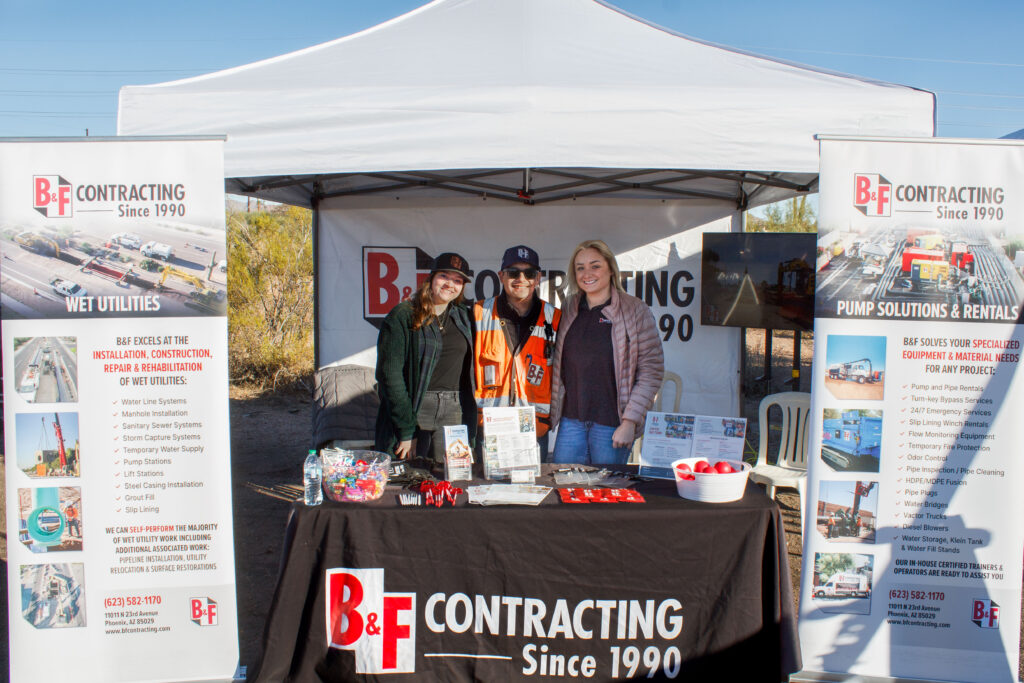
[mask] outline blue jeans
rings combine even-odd
[[[615,428],[590,422],[582,422],[578,420],[562,417],[559,422],[552,462],[564,464],[595,464],[624,465],[628,461],[630,446],[618,448],[612,446],[612,438]]]

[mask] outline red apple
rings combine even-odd
[[[704,473],[710,466],[706,461],[702,460],[694,464],[693,471],[699,473]]]
[[[681,463],[675,467],[680,479],[687,480],[694,480],[695,478],[689,465],[685,463]]]
[[[715,464],[714,469],[719,473],[733,473],[736,471],[728,462],[724,461],[720,461]]]

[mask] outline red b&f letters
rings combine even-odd
[[[384,593],[384,569],[354,569],[340,568],[328,570],[326,576],[326,599],[328,646],[355,652],[356,673],[409,673],[415,671],[415,593]]]

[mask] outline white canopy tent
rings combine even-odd
[[[647,23],[598,0],[439,0],[360,33],[279,57],[199,77],[156,85],[124,87],[120,94],[118,130],[120,135],[227,134],[225,169],[228,191],[316,208],[318,290],[364,286],[362,317],[344,297],[318,297],[318,362],[350,360],[371,363],[374,334],[366,291],[367,248],[385,243],[419,247],[431,254],[454,249],[493,269],[504,247],[523,241],[541,250],[544,269],[562,268],[573,245],[585,236],[602,236],[638,275],[681,264],[692,276],[701,229],[738,230],[741,210],[816,189],[819,133],[888,136],[932,136],[935,127],[932,93],[795,65],[692,39]],[[703,353],[738,356],[738,335],[698,330],[691,336]],[[703,389],[736,363],[711,364],[717,377],[684,377],[687,393]],[[473,227],[489,222],[481,208],[506,205],[497,226]],[[736,389],[725,392],[720,410],[736,410]]]

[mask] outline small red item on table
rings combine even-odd
[[[425,481],[419,485],[419,491],[425,495],[425,505],[433,505],[440,508],[446,500],[453,506],[458,495],[463,493],[463,489],[452,485],[450,481]]]
[[[616,503],[621,502],[642,503],[646,502],[642,495],[637,492],[627,488],[615,489],[591,488],[567,488],[558,490],[563,503]]]

